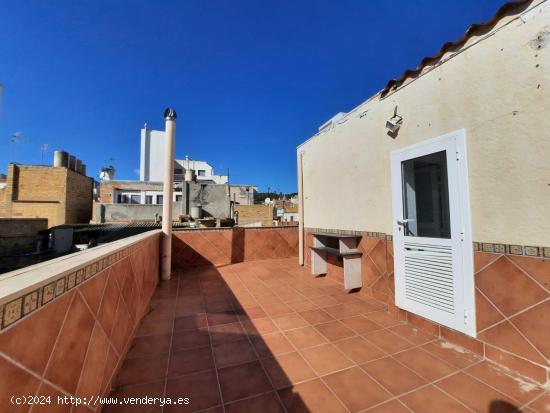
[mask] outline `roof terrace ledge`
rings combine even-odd
[[[67,275],[84,269],[89,265],[99,261],[120,252],[133,245],[153,236],[160,235],[160,229],[150,231],[132,236],[86,250],[67,255],[0,275],[0,306],[20,297],[41,287],[49,284]]]

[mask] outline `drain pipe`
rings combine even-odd
[[[175,134],[176,120],[177,114],[173,109],[167,108],[164,112],[165,123],[164,174],[163,199],[162,230],[161,280],[169,280],[171,276],[172,220],[173,193],[174,177],[174,154]]]

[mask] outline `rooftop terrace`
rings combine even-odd
[[[164,412],[186,412],[207,410],[211,412],[359,412],[500,412],[537,411],[548,399],[542,389],[519,377],[496,367],[475,354],[423,332],[388,315],[386,306],[372,299],[344,292],[337,282],[327,277],[313,278],[308,270],[296,265],[296,258],[247,262],[219,267],[204,267],[177,271],[173,279],[159,285],[151,300],[151,310],[144,318],[114,384],[113,397],[167,396],[174,399],[183,395],[191,400],[189,406],[165,407]],[[145,411],[106,406],[104,412]]]
[[[404,322],[382,302],[361,292],[347,293],[337,277],[313,277],[309,268],[297,264],[297,228],[198,231],[174,233],[174,259],[183,265],[176,266],[170,281],[158,281],[158,231],[143,234],[103,247],[39,265],[39,281],[29,268],[16,283],[17,277],[5,277],[10,294],[0,304],[4,314],[0,342],[0,406],[14,412],[58,411],[79,413],[95,411],[112,412],[424,412],[542,413],[548,411],[550,397],[542,386],[475,353]],[[84,406],[54,404],[47,406],[12,405],[9,398],[13,395],[75,396],[80,397],[109,396],[120,404],[94,403]],[[151,397],[189,398],[189,405],[127,405],[121,399]],[[37,292],[36,303],[27,298]],[[20,302],[16,297],[19,290],[24,292]],[[56,267],[51,275],[46,269]],[[20,305],[18,314],[13,303]]]

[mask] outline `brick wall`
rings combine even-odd
[[[274,207],[270,205],[235,205],[235,211],[239,211],[238,220],[239,225],[246,225],[252,223],[256,223],[260,222],[262,225],[266,225],[268,226],[273,225],[273,221],[276,216]]]
[[[92,207],[93,193],[92,195],[93,186],[92,179],[88,177],[71,170],[67,170],[67,185],[65,212],[65,223],[88,223],[92,217]]]
[[[63,167],[56,167],[29,165],[20,165],[10,164],[8,168],[7,186],[4,190],[4,204],[0,206],[0,211],[4,217],[27,218],[47,218],[49,227],[68,223],[86,223],[90,221],[92,213],[92,179]]]
[[[0,188],[0,217],[4,217],[6,212],[5,210],[6,206],[5,204],[6,192],[6,188]]]

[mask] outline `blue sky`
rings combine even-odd
[[[0,172],[5,172],[8,161],[41,164],[40,144],[50,144],[44,163],[50,163],[53,149],[63,149],[73,153],[88,165],[88,175],[96,177],[100,167],[108,165],[113,157],[118,179],[138,179],[135,171],[139,166],[139,131],[145,121],[154,129],[163,129],[162,111],[172,105],[178,112],[176,155],[209,161],[218,173],[229,169],[232,183],[259,184],[260,190],[296,191],[296,146],[315,133],[318,126],[340,111],[348,111],[382,88],[388,80],[417,65],[423,56],[436,53],[443,43],[460,37],[469,24],[489,19],[503,2],[494,0],[428,1],[339,0],[335,1],[245,1],[241,0],[151,1],[54,0],[50,1],[3,0],[0,15],[0,81],[4,86],[0,120]],[[10,137],[16,132],[22,132],[19,144],[10,143]]]

